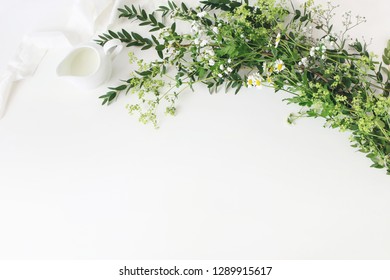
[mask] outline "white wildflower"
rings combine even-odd
[[[208,41],[206,40],[202,40],[200,44],[201,47],[203,47],[207,45],[208,43]]]
[[[191,24],[191,27],[192,31],[196,32],[195,33],[199,31],[199,27],[200,27],[198,23],[195,21],[194,20]]]
[[[203,51],[204,52],[212,56],[215,55],[215,54],[212,48],[210,47],[206,47],[208,48],[204,48]]]
[[[255,83],[254,82],[255,80],[253,75],[249,75],[251,76],[248,76],[247,81],[247,86],[249,87],[253,87]]]
[[[219,72],[218,77],[222,78],[224,76],[220,73]]]
[[[207,15],[206,11],[201,11],[203,12],[200,12],[196,15],[200,18],[202,18],[206,16]]]
[[[217,27],[215,27],[212,29],[215,34],[219,34],[219,31]]]
[[[308,67],[308,59],[309,58],[305,57],[304,58],[303,57],[299,63],[299,65],[301,65],[305,67]]]
[[[280,59],[279,59],[275,61],[275,66],[274,64],[275,71],[279,73],[280,72],[284,70],[285,69],[285,65],[283,61]]]
[[[215,61],[212,59],[209,60],[209,65],[212,66],[216,65],[215,64]]]
[[[221,68],[219,69],[223,71],[225,68],[223,64],[221,64],[219,68]]]
[[[310,56],[314,57],[315,55],[315,47],[312,47],[310,50]]]
[[[231,67],[227,67],[227,71],[230,73],[234,71],[233,70]]]

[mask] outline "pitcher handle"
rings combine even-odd
[[[118,39],[114,39],[105,43],[104,47],[104,51],[106,55],[110,55],[112,58],[112,59],[116,57],[122,50],[123,49],[123,45],[121,41]]]

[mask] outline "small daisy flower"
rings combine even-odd
[[[280,42],[281,38],[281,34],[279,33],[278,32],[275,42],[275,48],[277,48]]]
[[[247,86],[250,87],[255,87],[259,89],[262,88],[262,87],[263,84],[262,79],[259,73],[256,73],[249,76],[248,75],[247,82]]]
[[[285,65],[283,61],[281,59],[277,59],[279,60],[275,61],[275,66],[274,64],[275,71],[279,73],[280,72],[284,70],[285,69]]]
[[[212,66],[216,65],[215,64],[215,61],[212,59],[209,60],[209,65]]]
[[[228,59],[228,64],[229,64],[233,61],[231,59]]]
[[[220,72],[218,75],[219,78],[222,78],[223,76]]]
[[[255,83],[255,80],[253,75],[250,75],[249,77],[248,75],[247,82],[248,87],[253,87]]]
[[[256,88],[261,89],[263,85],[262,80],[260,76],[258,76],[257,78],[256,76],[255,83]]]
[[[231,73],[232,71],[233,73],[233,69],[231,67],[227,67],[227,72]]]
[[[225,68],[223,64],[221,64],[219,68],[221,68],[219,69],[223,71]]]

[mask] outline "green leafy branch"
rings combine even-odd
[[[209,8],[212,10],[219,10],[232,12],[233,11],[244,3],[248,5],[250,1],[246,0],[242,1],[220,0],[207,0],[205,1],[201,1],[200,4],[201,2],[204,6],[204,8]]]
[[[139,26],[144,26],[149,25],[154,28],[149,30],[149,32],[153,32],[165,28],[165,24],[161,22],[157,21],[156,17],[155,17],[154,13],[148,14],[147,13],[144,9],[139,8],[137,11],[137,9],[134,5],[130,6],[132,7],[126,6],[123,8],[118,9],[120,12],[119,18],[126,18],[130,20],[132,19],[136,19],[140,21]]]
[[[139,47],[143,47],[142,50],[146,50],[154,46],[157,41],[154,36],[153,38],[153,42],[151,39],[143,37],[140,34],[133,32],[130,33],[123,29],[119,32],[115,32],[111,30],[110,30],[106,33],[99,35],[99,39],[95,40],[96,43],[103,46],[109,41],[113,39],[119,39],[121,42],[126,43],[127,48],[128,47],[135,46]]]

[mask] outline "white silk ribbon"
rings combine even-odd
[[[48,50],[52,48],[61,47],[67,47],[71,46],[70,40],[68,35],[77,35],[78,39],[71,43],[76,44],[87,41],[90,41],[95,34],[107,28],[113,24],[115,20],[118,6],[122,0],[74,0],[74,7],[69,19],[68,29],[70,30],[70,34],[66,35],[62,32],[46,32],[36,33],[25,36],[16,53],[14,59],[10,61],[6,70],[0,74],[0,120],[4,115],[8,98],[12,89],[12,85],[17,81],[22,80],[29,76],[33,75]]]

